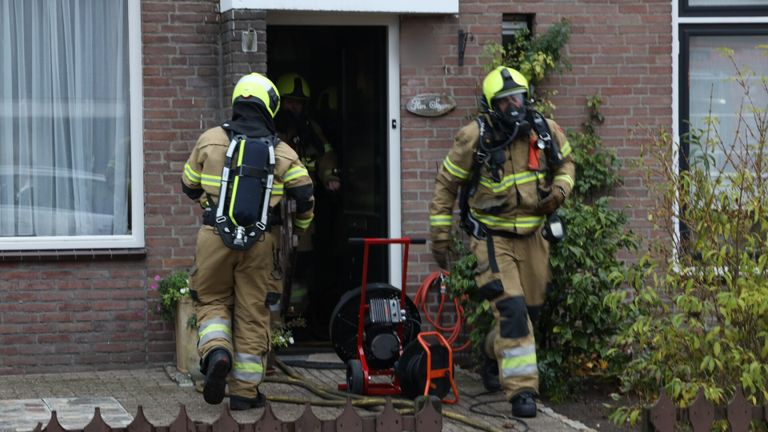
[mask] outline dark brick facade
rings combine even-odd
[[[40,261],[32,260],[0,262],[0,374],[120,368],[172,361],[174,353],[173,331],[153,310],[155,292],[149,289],[151,277],[192,265],[199,212],[180,192],[179,176],[189,152],[200,132],[221,122],[227,114],[229,92],[239,76],[250,71],[266,72],[267,37],[264,11],[217,12],[218,0],[180,1],[142,0],[146,258]],[[608,146],[617,150],[624,163],[625,185],[616,192],[615,206],[627,207],[633,229],[646,236],[651,230],[643,209],[648,207],[647,189],[628,162],[640,157],[639,140],[630,138],[635,125],[671,126],[671,13],[669,1],[646,0],[641,3],[622,0],[528,1],[503,2],[460,0],[460,15],[403,15],[400,20],[401,58],[401,106],[417,93],[448,93],[457,100],[457,109],[447,116],[428,119],[401,111],[402,199],[402,232],[414,235],[428,234],[427,213],[434,175],[456,131],[476,108],[476,96],[483,74],[482,44],[501,39],[502,13],[535,14],[536,33],[565,16],[572,22],[573,34],[566,52],[574,68],[546,84],[556,90],[557,120],[565,128],[577,128],[586,117],[585,98],[600,92],[607,123],[599,130]],[[414,286],[434,265],[428,252],[411,257],[411,282]],[[256,53],[243,53],[240,48],[242,30],[255,29],[259,45]],[[457,30],[470,32],[463,66],[458,66]]]
[[[476,100],[484,74],[482,51],[486,42],[501,42],[502,14],[535,14],[534,33],[545,32],[548,26],[564,17],[571,21],[572,35],[565,52],[572,65],[572,69],[550,79],[543,87],[559,91],[553,101],[557,107],[556,120],[565,129],[578,129],[587,116],[586,97],[598,94],[602,95],[605,124],[598,130],[606,146],[615,149],[623,163],[624,186],[616,191],[614,206],[627,209],[632,228],[643,237],[650,235],[652,227],[647,218],[650,199],[640,173],[632,167],[631,161],[639,157],[643,135],[633,140],[633,129],[638,125],[671,128],[672,122],[671,5],[666,1],[610,1],[606,0],[497,2],[482,0],[461,0],[459,16],[406,16],[401,19],[401,93],[403,106],[411,96],[421,93],[448,93],[457,100],[457,109],[449,115],[435,119],[416,117],[406,112],[402,112],[403,233],[428,233],[428,211],[432,184],[437,168],[450,147],[452,136],[476,109]],[[414,283],[434,266],[430,254],[424,252],[411,267]],[[457,33],[459,29],[471,33],[465,48],[464,66],[458,66]],[[425,47],[409,46],[413,50],[432,54],[409,59],[406,42],[434,45]]]

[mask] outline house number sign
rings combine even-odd
[[[444,115],[450,112],[456,107],[456,103],[452,97],[444,94],[420,94],[412,97],[406,104],[406,110],[409,112],[419,116],[430,117],[436,117]]]

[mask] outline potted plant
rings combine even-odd
[[[199,356],[197,350],[197,319],[190,294],[188,274],[184,271],[176,271],[164,277],[155,276],[152,288],[158,290],[160,301],[158,307],[161,314],[166,321],[175,324],[177,370],[183,373],[187,373],[199,363]]]

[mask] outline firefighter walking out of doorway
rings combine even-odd
[[[312,221],[314,203],[312,182],[307,171],[292,148],[277,138],[273,119],[280,105],[280,96],[273,82],[260,74],[252,73],[241,78],[235,86],[232,97],[232,119],[220,126],[207,130],[200,136],[185,165],[182,177],[183,192],[203,207],[203,225],[198,232],[195,255],[195,264],[190,274],[190,284],[199,326],[199,350],[201,357],[201,370],[205,375],[203,394],[206,402],[216,405],[222,401],[228,384],[231,410],[240,410],[263,406],[266,398],[257,389],[264,375],[266,356],[270,349],[270,306],[280,299],[282,276],[277,258],[278,237],[271,228],[276,207],[285,194],[296,201],[294,227],[300,232],[308,227]]]
[[[304,311],[309,321],[310,328],[327,327],[327,322],[320,317],[324,315],[324,309],[330,309],[334,305],[328,305],[325,298],[323,282],[326,278],[320,275],[316,263],[323,260],[318,255],[316,240],[316,231],[330,230],[332,214],[337,210],[328,202],[337,199],[336,193],[340,190],[341,182],[338,173],[338,159],[331,144],[326,137],[321,126],[310,115],[311,90],[307,81],[301,76],[295,73],[286,73],[279,77],[276,83],[282,99],[281,107],[275,119],[279,137],[294,149],[307,169],[316,187],[315,196],[317,217],[306,235],[301,238],[298,245],[291,290],[291,296],[295,303],[312,305],[313,310]],[[328,226],[315,226],[320,223]]]
[[[545,289],[550,279],[549,260],[549,240],[554,240],[558,233],[551,225],[557,223],[555,211],[569,195],[574,185],[575,169],[571,154],[571,147],[561,129],[554,121],[544,118],[529,106],[529,87],[526,78],[516,70],[508,67],[498,67],[484,78],[481,112],[477,119],[460,130],[437,175],[430,211],[430,222],[433,254],[439,266],[445,269],[451,236],[453,207],[458,195],[462,227],[472,235],[470,248],[477,258],[475,280],[481,295],[492,303],[496,322],[494,330],[487,336],[486,353],[494,366],[495,377],[511,403],[513,415],[520,417],[535,417],[537,410],[534,398],[538,390],[538,374],[533,325],[545,300]]]

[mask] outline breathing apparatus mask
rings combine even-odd
[[[527,112],[524,92],[506,95],[496,96],[493,100],[493,104],[492,117],[495,123],[506,133],[509,138],[514,139],[520,136],[527,136],[531,130],[531,125],[526,119]]]
[[[506,139],[512,140],[530,133],[531,127],[528,117],[526,96],[529,91],[528,80],[517,70],[501,65],[489,73],[483,81],[483,101],[482,108],[490,117],[495,129],[505,135]]]

